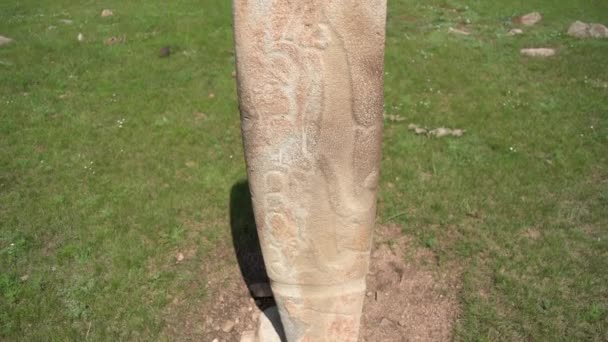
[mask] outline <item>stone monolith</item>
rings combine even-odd
[[[258,233],[268,274],[288,341],[357,341],[372,239],[381,153],[383,110],[383,69],[386,11],[386,0],[233,0],[239,104],[247,170]]]

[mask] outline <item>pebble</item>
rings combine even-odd
[[[450,135],[452,134],[452,130],[444,127],[440,127],[430,131],[429,134],[437,137],[438,138],[439,138]]]
[[[470,35],[470,32],[463,30],[450,27],[448,31],[449,33],[460,34],[458,35],[463,35],[467,36]]]
[[[522,29],[514,28],[515,29],[511,29],[508,33],[508,35],[512,36],[519,35],[523,34],[524,33]]]
[[[106,17],[113,16],[113,11],[110,9],[103,9],[101,13],[101,17]]]
[[[7,44],[13,41],[11,38],[5,37],[0,35],[0,46],[5,45],[3,44]]]
[[[521,55],[532,57],[548,57],[553,56],[556,54],[556,50],[551,48],[528,48],[524,49],[520,50]]]
[[[251,330],[247,330],[249,331],[244,331],[241,336],[240,342],[255,342],[256,340],[256,335],[255,331]]]
[[[164,46],[166,47],[162,47],[159,51],[159,57],[163,58],[165,57],[169,57],[171,54],[171,50],[170,46]]]
[[[522,24],[526,26],[532,26],[536,24],[542,20],[542,15],[538,12],[533,12],[527,14],[520,17],[519,17],[518,21]]]
[[[380,323],[381,328],[382,327],[386,327],[390,325],[391,325],[392,322],[388,319],[387,318],[383,318]]]
[[[185,258],[183,253],[179,252],[176,256],[176,262],[180,262],[184,260],[184,258]]]
[[[227,333],[231,331],[234,328],[235,324],[232,320],[228,320],[226,321],[225,321],[221,328],[221,330]]]

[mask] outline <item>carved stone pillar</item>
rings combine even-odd
[[[357,341],[376,210],[376,198],[381,152],[383,101],[383,65],[385,32],[386,0],[233,0],[237,64],[238,93],[247,170],[258,232],[268,274],[288,341]]]

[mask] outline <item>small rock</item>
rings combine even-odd
[[[393,324],[389,319],[385,318],[383,318],[380,323],[380,327],[384,327],[385,328]]]
[[[6,37],[0,35],[0,46],[10,43],[14,40],[13,39]]]
[[[527,26],[532,26],[536,24],[542,20],[542,15],[538,12],[532,12],[517,18],[517,20],[516,21],[521,24]]]
[[[430,131],[429,134],[438,138],[439,138],[450,135],[452,134],[452,130],[448,128],[442,127],[440,127]]]
[[[585,38],[589,37],[589,31],[588,33],[589,27],[590,25],[580,21],[575,21],[575,22],[571,24],[568,30],[567,34],[574,37],[579,38]]]
[[[60,19],[62,20],[58,20],[62,23],[69,25],[73,23],[73,20],[67,19]]]
[[[608,38],[608,27],[605,26],[601,24],[591,24],[589,29],[589,33],[592,38]]]
[[[229,320],[225,321],[221,328],[221,330],[227,333],[231,331],[234,328],[235,324],[233,321]]]
[[[163,58],[165,57],[169,57],[171,54],[171,48],[168,46],[164,46],[166,47],[162,47],[159,52],[159,57]]]
[[[416,130],[414,130],[417,135],[426,134],[428,133],[427,129],[418,127],[416,128],[414,129]]]
[[[77,39],[79,42],[83,42],[84,41],[84,37],[82,33],[79,33],[77,37]]]
[[[461,129],[456,129],[452,130],[452,136],[459,137],[461,137],[464,133],[465,131]]]
[[[521,55],[532,57],[548,57],[553,56],[556,54],[556,50],[551,48],[528,48],[524,49],[520,50]]]
[[[567,32],[567,34],[573,37],[578,38],[608,38],[608,28],[602,24],[592,23],[590,24],[579,21],[575,21],[575,22],[571,24]]]
[[[24,282],[28,280],[29,278],[29,274],[28,276],[27,274],[22,276],[21,275],[20,280]]]
[[[270,285],[267,283],[254,283],[249,286],[249,289],[254,297],[256,298],[273,297],[273,294]]]
[[[211,91],[208,95],[208,98],[211,99],[215,98],[215,94],[212,92]]]
[[[217,338],[215,338],[211,341],[214,342],[219,342],[219,339]]]
[[[450,33],[456,34],[463,35],[467,36],[471,34],[470,32],[460,29],[458,29],[450,27],[448,31]]]
[[[251,330],[246,330],[248,331],[244,331],[241,336],[240,342],[255,342],[256,340],[256,336],[255,331]]]
[[[109,17],[114,15],[112,10],[110,9],[103,9],[101,13],[101,17]]]
[[[507,34],[511,36],[520,35],[524,33],[522,29],[514,28],[515,29],[511,29]]]
[[[176,258],[176,262],[180,262],[184,260],[184,258],[185,258],[183,253],[179,252],[178,254],[177,252]]]

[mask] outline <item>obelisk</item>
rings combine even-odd
[[[243,140],[250,188],[259,238],[272,289],[288,342],[357,341],[365,289],[365,277],[368,270],[375,214],[381,150],[383,111],[383,68],[386,12],[386,0],[233,0],[238,90]]]

